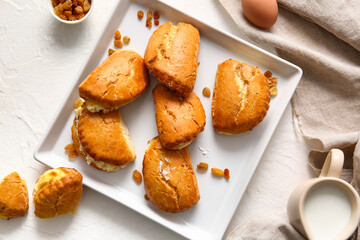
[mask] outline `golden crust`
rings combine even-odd
[[[149,84],[149,74],[144,64],[143,58],[135,52],[131,50],[118,50],[106,59],[92,72],[88,76],[79,86],[79,91],[80,97],[98,104],[107,109],[116,109],[132,101],[145,91]]]
[[[97,113],[91,113],[85,108],[83,108],[81,115],[75,118],[72,128],[72,136],[76,149],[81,157],[92,166],[98,169],[106,171],[115,171],[124,166],[135,159],[136,155],[134,147],[128,134],[127,129],[122,119],[119,111],[117,110],[106,113],[99,112]],[[109,165],[108,168],[102,167],[100,166],[105,164]],[[88,161],[90,156],[94,161]],[[95,164],[95,162],[99,162],[103,164]]]
[[[170,88],[178,92],[183,96],[188,96],[192,91],[195,84],[197,72],[200,37],[199,32],[196,28],[189,24],[183,23],[179,23],[175,27],[170,21],[158,27],[154,32],[149,40],[144,57],[145,63],[148,68],[158,80]]]
[[[146,149],[143,162],[143,168],[144,184],[147,196],[151,202],[161,210],[174,213],[184,211],[192,207],[199,201],[200,197],[197,180],[192,167],[189,152],[187,147],[177,151],[167,150],[163,148],[158,138],[156,137],[150,141]]]
[[[35,210],[34,212],[37,217],[44,219],[66,214],[69,213],[75,214],[81,198],[83,188],[82,181],[82,176],[79,172],[74,169],[61,167],[61,168],[51,169],[47,171],[38,179],[33,193],[34,197]],[[43,181],[44,177],[47,180]]]
[[[194,140],[204,129],[206,121],[205,112],[198,96],[193,92],[186,98],[181,97],[180,95],[161,84],[160,84],[153,89],[153,94],[155,105],[155,111],[156,121],[160,140],[164,148],[175,150],[183,148]]]
[[[212,114],[213,126],[217,132],[227,134],[236,134],[250,131],[262,121],[266,115],[269,108],[270,97],[269,86],[265,76],[261,73],[259,69],[236,60],[230,59],[218,65],[212,103]]]
[[[20,217],[24,216],[28,210],[29,206],[28,192],[26,184],[24,180],[25,179],[21,179],[17,172],[13,172],[6,176],[2,181],[0,185],[0,218],[11,219],[11,218]]]

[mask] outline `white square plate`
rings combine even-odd
[[[43,136],[33,156],[36,160],[53,168],[58,167],[68,167],[75,168],[84,175],[84,184],[186,237],[192,239],[220,239],[224,232],[279,121],[302,75],[302,69],[284,60],[248,43],[243,40],[211,27],[160,2],[141,0],[121,0],[111,14],[108,21],[91,54],[67,93],[53,120]],[[199,162],[209,162],[209,167],[228,168],[231,176],[230,180],[214,177],[209,170],[203,173],[195,170],[198,181],[201,198],[197,205],[185,212],[174,214],[162,212],[144,198],[145,191],[143,185],[137,185],[132,178],[132,172],[136,169],[141,171],[143,155],[148,141],[157,135],[153,100],[151,90],[159,82],[152,76],[149,89],[136,100],[120,109],[135,146],[137,157],[135,161],[117,172],[108,173],[97,170],[89,166],[79,157],[71,161],[64,150],[64,146],[72,142],[71,137],[71,127],[74,117],[73,104],[78,97],[78,86],[88,74],[106,58],[108,48],[113,48],[113,35],[118,28],[123,36],[128,35],[131,39],[130,44],[123,47],[134,50],[143,56],[148,40],[152,33],[158,27],[154,26],[149,30],[145,27],[146,13],[149,9],[160,13],[160,24],[170,21],[174,23],[183,22],[190,23],[199,29],[201,36],[199,59],[200,64],[194,91],[200,97],[206,113],[206,128],[189,147],[192,163],[195,169]],[[278,78],[278,85],[279,94],[271,99],[270,108],[266,117],[257,127],[250,132],[244,134],[229,136],[218,134],[213,130],[211,116],[211,98],[207,98],[202,95],[202,90],[205,86],[213,90],[217,65],[230,57],[259,67],[262,72],[269,70]],[[137,10],[143,10],[145,14],[142,20],[137,19]],[[207,155],[200,149],[207,150]]]

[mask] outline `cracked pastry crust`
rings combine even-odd
[[[174,213],[184,211],[192,207],[199,201],[200,197],[197,180],[192,167],[189,152],[187,147],[176,151],[168,150],[163,148],[157,136],[149,142],[145,152],[143,163],[143,168],[144,184],[147,196],[151,202],[161,210]]]
[[[198,96],[193,92],[186,98],[182,97],[177,93],[169,89],[160,83],[153,90],[153,94],[155,105],[155,113],[158,132],[160,140],[164,148],[175,150],[183,148],[192,142],[204,129],[206,121],[205,112]]]
[[[83,188],[82,181],[83,177],[76,169],[62,167],[59,168],[47,170],[44,174],[39,177],[35,185],[33,193],[35,208],[35,215],[39,218],[45,219],[69,213],[75,214],[81,198]]]
[[[4,178],[0,184],[0,218],[9,219],[17,217],[21,217],[25,215],[28,210],[29,206],[28,192],[26,184],[24,179],[21,179],[17,172],[13,172]]]
[[[85,106],[86,104],[75,110],[76,114],[72,128],[72,137],[75,148],[81,157],[90,165],[100,170],[110,172],[119,170],[135,159],[136,153],[127,128],[118,110],[111,111],[107,113],[100,112],[94,113],[89,112]]]
[[[185,97],[189,95],[193,90],[195,84],[198,64],[198,58],[200,39],[199,31],[194,27],[192,25],[180,22],[176,27],[171,22],[167,22],[156,29],[149,40],[144,57],[145,63],[147,67],[157,79],[168,87],[178,92]]]
[[[270,96],[269,85],[265,77],[258,68],[236,60],[229,59],[218,65],[212,103],[212,120],[213,126],[217,132],[225,134],[237,134],[246,132],[251,130],[261,122],[266,115],[269,108]]]
[[[86,78],[79,86],[79,91],[80,97],[84,98],[87,103],[88,110],[92,112],[105,111],[110,111],[118,108],[132,101],[142,94],[145,91],[149,84],[149,74],[144,64],[143,58],[135,52],[131,50],[118,50],[106,59],[93,71]]]

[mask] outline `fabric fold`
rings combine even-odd
[[[313,170],[317,177],[329,150],[337,147],[345,152],[345,160],[342,178],[351,183],[360,193],[360,143],[359,138],[360,124],[360,5],[357,0],[337,1],[283,0],[279,0],[279,15],[276,23],[271,29],[263,30],[256,27],[246,20],[243,13],[240,0],[219,0],[237,25],[240,31],[256,43],[275,47],[278,55],[302,68],[304,73],[291,101],[295,118],[301,134],[305,139],[311,150],[309,154],[308,164]],[[268,223],[264,221],[255,222],[250,220],[244,225],[254,224],[259,228]],[[268,239],[278,239],[271,237],[276,236],[269,230]],[[230,234],[228,239],[244,239],[240,237],[236,238],[234,234]],[[360,239],[355,233],[353,239]],[[280,230],[276,226],[276,235]],[[262,239],[260,238],[246,238],[250,239]]]

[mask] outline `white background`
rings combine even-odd
[[[45,220],[38,219],[33,215],[32,192],[36,180],[47,168],[33,159],[32,154],[37,143],[63,98],[66,91],[95,43],[109,13],[118,1],[114,0],[95,0],[93,11],[86,21],[77,25],[67,25],[59,22],[49,13],[47,0],[0,0],[0,178],[16,170],[27,182],[30,198],[30,208],[26,217],[9,220],[0,220],[0,239],[113,239],[183,239],[182,237],[112,200],[86,187],[76,216],[67,215]],[[289,104],[237,209],[224,237],[239,224],[254,216],[271,214],[286,215],[286,204],[290,193],[300,182],[313,176],[306,163],[308,150],[303,140],[294,131],[291,107]],[[212,25],[248,40],[238,31],[235,25],[217,0],[166,0],[167,3],[186,13]],[[270,47],[259,46],[274,52]]]

